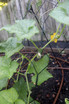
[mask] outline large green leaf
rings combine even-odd
[[[4,56],[2,57],[0,57],[0,79],[7,78],[9,78],[9,80],[12,76],[15,71],[16,73],[16,69],[17,69],[19,64],[14,60],[15,61],[11,61],[11,58],[8,58],[8,59]]]
[[[15,84],[13,87],[15,88],[19,95],[19,98],[26,102],[27,104],[27,86],[25,80],[22,78],[16,83]]]
[[[10,33],[15,33],[17,38],[19,39],[17,40],[21,40],[27,38],[25,39],[30,39],[34,34],[39,33],[38,29],[35,25],[35,21],[33,20],[25,19],[23,20],[17,20],[16,19],[15,24],[6,26],[1,28],[0,31],[3,30],[5,30],[9,32]]]
[[[14,88],[11,88],[7,90],[0,91],[0,104],[14,104],[14,103],[17,99],[18,98],[18,94]]]
[[[45,81],[52,77],[52,76],[45,68],[38,76],[38,83],[37,84],[39,85],[43,83]],[[37,79],[37,74],[35,74],[32,78],[32,80],[35,84]]]
[[[49,15],[57,21],[64,24],[69,25],[69,0],[65,0],[64,2],[59,4],[58,7],[51,11]]]
[[[7,86],[8,82],[8,78],[2,78],[4,79],[0,79],[0,90],[5,87]]]
[[[24,79],[22,78],[16,83],[15,83],[13,87],[15,88],[19,95],[19,99],[22,99],[25,103],[26,104],[27,104],[28,96],[28,92],[27,85]],[[32,88],[33,87],[34,87],[33,83],[29,83],[30,91]]]
[[[45,81],[52,77],[52,75],[46,70],[46,66],[47,66],[49,62],[49,58],[48,55],[45,55],[44,57],[37,61],[34,61],[28,65],[28,69],[29,73],[34,73],[34,77],[33,75],[32,80],[35,84],[37,79],[37,73],[38,75],[38,83],[37,84],[39,85]]]
[[[17,38],[13,37],[12,37],[8,38],[8,40],[6,42],[0,43],[0,52],[5,52],[6,56],[9,57],[13,55],[13,54],[17,52],[21,49],[23,48],[23,46],[21,42],[22,41],[18,41]]]
[[[69,101],[66,97],[65,99],[65,103],[68,104],[69,104]]]
[[[17,99],[15,103],[16,104],[25,104],[25,102],[23,100],[19,99]]]

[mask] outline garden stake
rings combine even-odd
[[[67,68],[65,67],[60,68],[62,67],[48,67],[48,70],[54,70],[58,69],[61,70],[61,69],[65,70],[69,70],[68,66]]]
[[[66,63],[69,64],[69,62],[65,60],[58,57],[56,57],[56,59]],[[50,55],[51,58],[55,58],[55,57]]]
[[[64,77],[64,73],[61,63],[58,61],[57,61],[59,65],[61,68],[62,73],[62,77],[59,89],[54,101],[53,104],[56,104],[56,102],[60,93],[63,83]]]

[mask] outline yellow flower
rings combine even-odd
[[[3,4],[3,2],[0,2],[0,6],[4,5]]]
[[[2,7],[6,6],[8,4],[4,2],[0,2],[0,10],[2,10]]]
[[[7,4],[8,3],[4,3],[3,6],[6,6]]]
[[[56,33],[53,33],[53,35],[51,35],[51,40],[55,42],[56,44],[57,42],[57,38],[55,37],[56,35]]]
[[[5,2],[0,2],[0,6],[4,6],[8,4]]]

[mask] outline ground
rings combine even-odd
[[[35,100],[39,101],[40,103],[41,104],[65,104],[65,98],[69,98],[69,54],[62,54],[54,53],[54,54],[53,56],[53,53],[49,53],[50,57],[50,61],[48,66],[48,70],[53,76],[53,78],[49,79],[43,83],[39,86],[37,86],[33,88],[32,89],[31,97]],[[22,51],[22,53],[26,54],[28,58],[32,58],[33,56],[36,52],[30,52]],[[25,61],[23,62],[21,71],[22,71],[24,72],[27,68],[28,64],[27,60],[23,60]],[[9,80],[8,85],[7,87],[10,88],[13,84],[13,80],[11,80],[13,79]],[[16,54],[11,58],[14,59],[16,58],[19,57],[18,54]],[[31,81],[30,76],[28,77],[29,79],[29,81]],[[16,78],[16,74],[15,73],[14,78]],[[45,54],[47,53],[43,53],[43,55]],[[55,55],[55,58],[54,56]]]

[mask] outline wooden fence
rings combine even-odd
[[[25,18],[30,18],[30,19],[32,18],[36,20],[37,19],[39,20],[39,25],[37,21],[36,21],[37,23],[37,25],[40,30],[40,34],[36,36],[35,36],[31,39],[38,40],[44,40],[45,38],[41,30],[40,26],[42,27],[43,31],[44,31],[46,36],[48,37],[46,38],[50,38],[50,33],[51,35],[54,31],[55,33],[58,26],[59,22],[58,24],[55,20],[48,16],[50,11],[51,10],[58,5],[56,5],[57,1],[58,0],[30,0],[32,5],[33,11],[34,11],[33,13],[26,11],[30,9],[30,3],[28,6],[28,0],[11,0],[8,4],[8,5],[3,8],[0,12],[0,28],[8,24],[14,24],[15,20],[19,20],[18,19],[20,20],[24,18],[25,17]],[[5,31],[1,31],[0,34],[0,41],[3,40],[4,40],[8,38],[8,33]],[[68,28],[67,26],[64,32],[64,35],[65,33],[68,40],[69,40],[68,38],[69,34]],[[63,35],[60,39],[60,41],[63,41],[64,39]],[[26,15],[26,17],[24,16]]]

